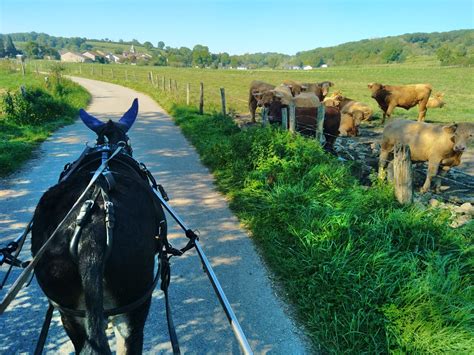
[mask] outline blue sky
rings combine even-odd
[[[323,1],[315,0],[243,0],[239,1],[223,0],[138,0],[134,1],[116,0],[0,0],[0,33],[25,32],[35,31],[57,36],[74,36],[101,39],[151,41],[155,46],[160,40],[173,47],[185,46],[191,48],[196,44],[207,45],[212,52],[226,52],[236,54],[271,51],[292,54],[298,51],[335,45],[349,41],[415,32],[435,32],[474,28],[474,0],[328,0]]]

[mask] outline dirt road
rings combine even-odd
[[[108,118],[118,119],[135,97],[139,98],[140,109],[137,121],[129,133],[136,158],[146,164],[156,178],[166,189],[171,199],[170,203],[189,225],[200,232],[202,245],[253,348],[256,353],[295,354],[309,353],[310,349],[301,333],[289,317],[286,305],[276,294],[271,279],[250,239],[228,208],[225,198],[214,189],[212,175],[200,162],[198,156],[168,115],[149,97],[121,86],[80,78],[73,78],[93,95],[93,99],[88,111],[104,120]],[[219,303],[194,251],[173,260],[170,293],[175,324],[183,353],[241,353]],[[94,134],[79,122],[59,130],[41,146],[35,158],[26,164],[20,172],[0,182],[0,246],[4,245],[19,234],[31,217],[37,202],[43,192],[56,181],[65,164],[77,158],[82,151],[86,141],[94,143]],[[23,352],[32,353],[48,303],[34,280],[28,288],[24,288],[10,307],[0,319],[0,353],[7,354]],[[146,353],[170,353],[162,293],[157,287],[153,295],[152,307],[146,324],[144,349]],[[74,348],[63,330],[56,311],[45,349],[49,352],[71,352]],[[169,216],[171,242],[176,246],[182,246],[187,241]],[[25,259],[30,259],[29,244],[21,255]],[[0,292],[2,299],[8,286]],[[0,276],[7,269],[3,265]]]

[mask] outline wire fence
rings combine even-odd
[[[68,75],[75,75],[119,83],[123,81],[150,87],[156,90],[157,94],[163,95],[177,104],[201,107],[204,112],[214,113],[219,112],[235,117],[242,116],[241,112],[247,112],[248,97],[242,97],[241,90],[234,90],[235,83],[227,82],[221,86],[214,83],[205,87],[202,79],[191,75],[183,75],[184,82],[174,79],[165,72],[158,73],[156,70],[145,67],[136,68],[125,65],[104,65],[88,63],[60,63],[61,71]],[[39,75],[48,75],[59,63],[44,61],[32,61],[24,63],[13,60],[0,62],[2,66],[14,71],[33,72]],[[295,117],[294,130],[305,136],[315,137],[322,143],[322,126],[318,128],[317,112],[313,116],[301,115]],[[336,139],[334,145],[344,153],[351,161],[358,161],[356,154],[339,142],[340,137],[324,130],[324,136]],[[438,174],[436,178],[474,191],[474,184],[469,184]],[[286,122],[282,116],[275,118],[270,117],[269,121],[280,124],[283,129],[291,129],[291,116]],[[453,167],[452,171],[474,180],[473,176]],[[422,169],[415,167],[414,172],[423,173]],[[394,160],[385,160],[386,165]],[[263,121],[264,109],[261,113]]]

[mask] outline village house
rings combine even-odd
[[[61,53],[61,61],[66,62],[71,62],[80,63],[84,62],[89,59],[90,61],[90,59],[86,57],[81,54],[72,52],[70,51],[65,52]]]

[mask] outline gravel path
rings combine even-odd
[[[191,228],[199,230],[203,247],[244,330],[255,353],[290,354],[302,354],[312,352],[306,339],[288,316],[287,306],[277,295],[269,274],[248,235],[230,211],[225,197],[215,191],[212,175],[200,162],[197,154],[167,114],[149,97],[118,85],[80,78],[72,78],[92,93],[93,99],[88,111],[102,119],[120,117],[135,97],[139,98],[140,109],[138,118],[130,134],[135,157],[146,164],[157,180],[168,192],[171,204]],[[240,353],[240,349],[194,250],[180,258],[173,258],[170,292],[174,319],[182,352],[195,354]],[[82,151],[86,141],[94,142],[94,134],[79,121],[74,124],[60,129],[40,147],[35,157],[16,174],[0,182],[0,247],[19,234],[29,220],[42,193],[56,181],[65,164],[77,158]],[[32,353],[41,327],[47,303],[34,279],[32,284],[23,290],[0,319],[0,354]],[[157,287],[153,295],[153,300],[145,331],[145,353],[172,353],[168,338],[162,293]],[[55,313],[45,349],[49,353],[69,353],[73,351],[72,345],[62,328],[57,311]],[[176,246],[182,246],[187,241],[169,216],[171,242]],[[31,258],[28,244],[21,255],[25,260]],[[7,270],[4,265],[0,271],[0,277]],[[2,299],[8,286],[0,292]],[[112,347],[115,341],[110,336]],[[10,284],[16,278],[11,276]]]

